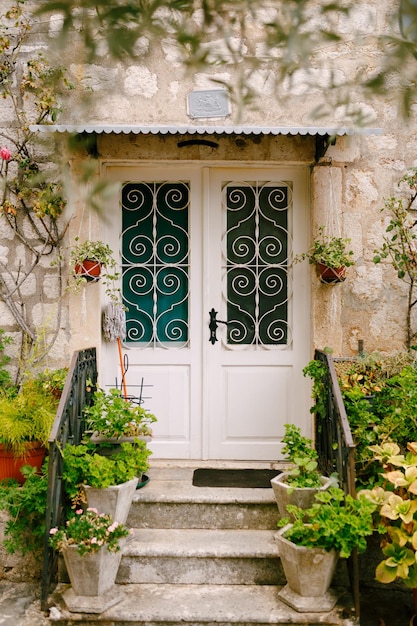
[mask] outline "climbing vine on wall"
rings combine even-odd
[[[407,304],[406,315],[407,349],[415,346],[417,331],[413,314],[417,304],[417,207],[416,203],[417,195],[417,169],[412,169],[403,176],[399,182],[398,187],[401,195],[397,197],[392,197],[386,200],[382,211],[388,215],[389,219],[382,245],[374,251],[374,263],[378,264],[385,259],[390,261],[399,279],[407,284]]]
[[[65,205],[62,182],[58,173],[52,166],[54,160],[54,146],[40,144],[30,126],[54,122],[60,110],[59,96],[70,86],[61,67],[51,65],[45,55],[39,53],[33,58],[29,58],[27,50],[35,47],[36,27],[26,6],[25,0],[14,0],[0,10],[0,91],[3,101],[3,115],[11,118],[13,122],[0,129],[0,226],[2,237],[0,253],[0,298],[12,316],[20,337],[20,361],[40,362],[51,349],[61,328],[62,264],[60,251],[67,224],[63,217]],[[50,290],[57,310],[39,323],[39,316],[33,315],[33,306],[44,301],[43,291],[45,272],[54,283]],[[36,355],[32,354],[36,345]]]

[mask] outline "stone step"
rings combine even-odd
[[[280,587],[272,585],[203,585],[134,584],[120,587],[123,593],[123,600],[100,615],[71,613],[66,609],[60,593],[67,587],[61,585],[53,595],[54,608],[50,615],[50,623],[59,626],[93,626],[94,624],[106,626],[263,626],[269,625],[292,626],[313,626],[317,624],[324,626],[359,626],[359,622],[353,617],[350,596],[341,589],[337,607],[328,613],[299,613],[280,601],[278,595]]]
[[[149,472],[150,482],[136,493],[132,505],[127,522],[133,528],[165,528],[248,529],[271,530],[277,527],[278,511],[272,489],[252,489],[196,487],[192,485],[192,468],[173,468],[166,470],[150,468]]]
[[[69,587],[61,586],[52,597],[56,608],[51,612],[50,621],[58,626],[100,626],[252,626],[280,625],[285,626],[353,626],[358,624],[352,616],[351,596],[348,590],[346,564],[341,562],[333,582],[340,588],[340,598],[336,608],[329,612],[313,612],[314,601],[308,604],[309,613],[299,613],[282,602],[278,594],[286,583],[274,537],[277,531],[278,511],[272,489],[203,488],[192,486],[193,466],[164,464],[163,468],[153,465],[149,471],[150,482],[136,492],[128,519],[133,531],[132,539],[126,544],[118,574],[116,589],[123,592],[123,600],[100,614],[70,613],[60,593]]]
[[[285,584],[285,579],[282,569],[274,536],[276,531],[266,530],[257,530],[167,529],[135,529],[133,538],[125,547],[117,579],[118,583],[155,583],[200,584],[257,584],[262,585]]]

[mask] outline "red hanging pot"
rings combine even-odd
[[[95,281],[99,280],[101,273],[101,265],[98,261],[94,260],[87,259],[80,263],[76,263],[74,269],[75,273],[82,276],[88,281]]]
[[[321,282],[328,284],[343,282],[346,278],[346,267],[342,266],[338,268],[331,268],[322,263],[318,263],[317,268],[318,274]]]

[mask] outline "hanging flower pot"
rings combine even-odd
[[[112,302],[120,304],[121,300],[121,295],[120,288],[118,283],[120,274],[117,270],[117,265],[113,256],[113,252],[107,244],[99,240],[88,240],[80,242],[78,237],[75,237],[75,244],[70,249],[70,264],[73,271],[68,283],[67,290],[78,295],[86,281],[91,282],[96,282],[101,278],[105,292]]]
[[[323,283],[330,284],[343,282],[346,278],[346,266],[342,266],[338,268],[329,267],[322,263],[317,263],[317,271],[321,282]]]
[[[350,239],[328,235],[325,231],[325,227],[321,225],[318,229],[318,235],[307,252],[294,256],[294,264],[308,258],[309,263],[316,265],[318,274],[321,282],[329,284],[339,283],[345,280],[347,267],[354,265],[353,257],[354,253],[349,247]]]
[[[99,280],[101,273],[101,263],[95,260],[90,259],[86,259],[81,263],[76,263],[74,267],[75,274],[80,275],[88,281],[95,281]]]

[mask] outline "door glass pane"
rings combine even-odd
[[[228,331],[226,340],[229,345],[237,344],[262,346],[289,345],[288,309],[288,256],[289,252],[288,211],[292,196],[290,185],[285,183],[256,183],[252,182],[236,183],[229,182],[224,186],[223,200],[227,217],[226,254],[224,269],[226,273]]]
[[[122,186],[122,281],[123,301],[126,307],[127,341],[143,347],[182,347],[188,344],[189,338],[188,328],[189,284],[189,241],[188,228],[189,182],[128,182]]]

